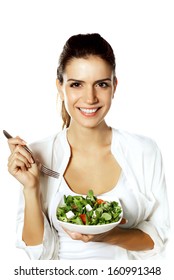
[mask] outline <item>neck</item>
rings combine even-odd
[[[84,150],[91,149],[91,150],[99,148],[111,144],[111,128],[104,122],[101,123],[101,124],[96,127],[92,128],[84,127],[79,126],[72,123],[68,129],[68,140],[71,146],[71,147],[75,148],[79,150]]]

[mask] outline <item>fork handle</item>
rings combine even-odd
[[[3,133],[7,139],[9,139],[13,137],[5,130],[3,130]]]
[[[14,138],[5,130],[3,130],[3,133],[7,139]],[[23,148],[32,155],[33,160],[34,159],[31,151],[25,144],[23,147]]]

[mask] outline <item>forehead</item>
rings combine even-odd
[[[74,58],[70,60],[66,66],[65,70],[64,75],[70,78],[70,76],[75,79],[76,78],[81,79],[87,77],[95,77],[99,76],[99,78],[104,78],[113,76],[112,75],[112,68],[109,64],[108,62],[98,56],[97,56],[92,55],[85,58]]]

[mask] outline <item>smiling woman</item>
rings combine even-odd
[[[67,112],[70,117],[71,121],[71,126],[78,126],[79,125],[91,127],[98,125],[102,123],[107,113],[110,108],[112,99],[116,88],[116,80],[111,67],[108,62],[107,62],[98,56],[94,55],[89,55],[88,58],[84,58],[72,59],[65,68],[65,72],[62,77],[63,77],[63,82],[57,81],[57,86],[62,100]]]
[[[17,246],[24,249],[31,259],[123,259],[156,259],[164,257],[165,248],[168,239],[169,223],[168,203],[164,173],[161,154],[155,142],[149,138],[112,128],[106,123],[105,118],[111,106],[117,84],[115,68],[115,57],[112,48],[108,42],[98,34],[80,34],[72,36],[68,39],[60,56],[57,72],[57,88],[62,104],[63,129],[55,135],[44,140],[31,144],[30,148],[37,159],[53,170],[57,171],[60,175],[58,179],[52,178],[39,174],[37,162],[31,162],[30,156],[23,146],[25,142],[19,137],[9,139],[11,154],[9,158],[9,171],[23,186],[19,206],[17,225]],[[117,226],[107,232],[98,234],[83,234],[79,232],[73,232],[63,228],[55,222],[55,210],[63,196],[86,195],[91,189],[95,196],[105,197],[113,201],[120,201],[123,211],[123,218]],[[85,215],[92,220],[90,213],[82,213],[78,220]],[[89,206],[85,211],[90,212],[91,206],[89,201]],[[78,206],[73,204],[73,208]]]

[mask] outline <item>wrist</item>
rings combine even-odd
[[[40,196],[40,185],[38,184],[32,187],[24,186],[23,188],[23,192],[24,196],[29,196],[27,195],[32,196]]]
[[[105,238],[105,242],[106,242],[113,245],[118,245],[119,243],[119,241],[120,237],[123,233],[122,229],[118,227],[116,227],[107,234],[106,234]]]

